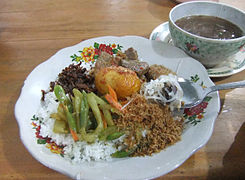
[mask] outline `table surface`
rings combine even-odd
[[[23,145],[19,137],[19,129],[14,114],[14,106],[19,95],[25,79],[32,70],[36,66],[47,59],[60,49],[69,46],[76,44],[86,39],[94,37],[109,35],[121,36],[126,35],[136,35],[148,38],[152,30],[158,25],[168,20],[168,12],[177,4],[173,1],[169,0],[71,0],[44,0],[40,1],[30,0],[1,0],[0,3],[0,179],[70,179],[59,173],[44,166],[34,159],[28,152]],[[245,89],[241,89],[228,90],[220,92],[221,107],[220,112],[215,124],[214,131],[208,143],[194,154],[184,163],[179,167],[173,171],[158,179],[193,179],[240,178],[245,177],[245,110]],[[245,71],[225,78],[213,78],[212,80],[217,84],[243,80],[245,79]],[[220,2],[225,2],[241,9],[245,10],[245,4],[244,0],[220,0]]]

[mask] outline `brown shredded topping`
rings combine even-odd
[[[128,146],[127,149],[130,150],[135,149],[133,156],[139,156],[152,155],[152,154],[160,151],[168,146],[173,144],[180,140],[183,128],[183,120],[174,120],[172,116],[168,106],[164,107],[156,103],[151,103],[149,102],[142,96],[138,94],[133,96],[133,100],[129,105],[125,107],[125,113],[118,119],[114,120],[116,125],[120,128],[126,131],[126,136],[123,142]]]
[[[72,64],[67,67],[64,69],[62,71],[58,76],[58,80],[55,83],[62,86],[66,93],[73,95],[72,91],[75,87],[76,88],[81,91],[84,90],[87,92],[96,92],[96,90],[94,84],[94,77],[87,72],[86,68],[81,67],[81,63],[80,63],[76,65]],[[54,86],[54,83],[52,83],[50,84],[51,90]]]

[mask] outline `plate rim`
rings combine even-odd
[[[21,89],[21,92],[18,99],[17,100],[15,106],[14,114],[18,124],[19,129],[19,133],[21,140],[25,147],[32,156],[38,161],[45,166],[61,173],[70,177],[74,178],[74,176],[73,176],[67,172],[61,169],[56,168],[58,167],[48,165],[42,158],[38,158],[28,147],[28,146],[25,142],[24,137],[25,139],[24,134],[21,127],[22,125],[21,121],[17,115],[17,111],[19,107],[18,107],[23,97],[23,93],[25,85],[33,72],[40,66],[45,63],[52,60],[57,54],[61,52],[65,49],[70,48],[81,45],[82,43],[90,41],[95,41],[96,39],[105,38],[111,38],[109,37],[116,38],[131,38],[129,37],[144,39],[144,40],[148,40],[148,39],[143,37],[130,35],[128,36],[104,36],[92,38],[86,40],[70,46],[63,48],[59,50],[52,56],[35,67],[29,74],[25,80],[23,85]],[[202,147],[208,142],[213,133],[215,121],[216,121],[218,114],[219,110],[213,117],[212,115],[212,121],[211,128],[209,136],[204,139],[203,142],[199,143],[199,146],[192,150],[192,152],[187,156],[189,157],[184,157],[182,161],[169,171],[156,174],[153,175],[149,177],[145,177],[144,179],[155,178],[166,174],[172,171],[183,164],[187,159]],[[220,109],[220,107],[219,94],[217,93],[215,94],[218,100],[217,103],[217,108]],[[209,80],[211,84],[214,84],[210,78],[208,76],[208,80]],[[202,63],[196,62],[200,64]]]

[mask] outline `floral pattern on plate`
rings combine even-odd
[[[15,106],[15,116],[20,128],[20,137],[24,145],[34,158],[44,165],[52,169],[69,176],[73,179],[129,179],[133,177],[136,179],[152,179],[163,175],[173,170],[179,166],[201,147],[205,145],[211,136],[213,131],[214,124],[220,108],[219,93],[211,93],[212,99],[206,109],[203,119],[195,127],[190,123],[183,133],[182,140],[163,151],[150,157],[134,158],[128,158],[111,162],[87,163],[83,163],[83,165],[75,165],[68,162],[63,158],[53,153],[44,145],[37,144],[37,139],[34,130],[30,127],[32,122],[30,122],[31,117],[35,114],[40,107],[40,100],[41,96],[40,91],[48,88],[49,82],[54,80],[62,69],[70,64],[69,57],[75,53],[80,56],[77,52],[85,47],[89,47],[95,42],[102,44],[112,44],[116,42],[126,48],[135,47],[142,59],[150,64],[163,64],[175,72],[178,71],[178,75],[188,79],[197,73],[206,86],[211,86],[215,84],[210,80],[204,67],[198,62],[183,53],[181,50],[166,43],[165,44],[154,41],[150,41],[146,38],[135,36],[124,36],[122,37],[108,36],[89,39],[78,44],[61,50],[44,62],[36,67],[29,75],[25,81],[23,88]],[[186,59],[184,64],[181,59]]]
[[[78,56],[75,54],[71,56],[72,60],[73,61],[77,62],[77,63],[81,61],[89,64],[91,63],[95,63],[101,53],[102,52],[106,52],[110,54],[111,55],[116,54],[120,51],[122,50],[123,46],[114,44],[100,44],[96,42],[95,42],[93,48],[92,46],[86,47],[84,47],[82,51],[78,51],[81,55],[82,56]],[[35,129],[35,135],[37,140],[37,144],[43,144],[47,148],[53,153],[58,154],[64,157],[64,153],[63,149],[65,146],[54,143],[52,139],[48,137],[44,137],[40,135],[40,130],[42,127],[42,117],[38,117],[34,114],[31,119],[32,130],[33,129]],[[202,103],[194,107],[185,109],[184,112],[183,116],[186,124],[190,124],[195,125],[200,122],[201,122],[201,119],[204,119],[205,109],[207,108],[208,104],[208,102],[213,98],[208,96],[209,97],[206,97]],[[195,83],[199,83],[200,82],[200,78],[197,73],[196,75],[190,77],[191,81]],[[195,51],[199,50],[192,44],[190,43],[186,46],[191,49],[189,50]],[[206,88],[202,80],[200,84],[203,88]]]

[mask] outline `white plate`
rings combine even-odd
[[[207,70],[209,75],[209,77],[224,77],[232,75],[240,72],[244,70],[245,68],[245,46],[243,46],[243,48],[237,53],[231,57],[230,56],[227,60],[220,64],[212,68],[208,68]],[[162,41],[170,44],[173,45],[169,30],[168,22],[165,22],[156,27],[152,32],[149,39],[152,40]]]
[[[207,87],[213,85],[204,67],[197,61],[189,57],[179,49],[166,43],[158,42],[135,36],[127,36],[121,37],[107,36],[87,40],[73,46],[61,50],[49,59],[36,67],[30,74],[25,81],[19,98],[15,107],[15,115],[19,125],[20,131],[20,136],[23,143],[30,153],[39,161],[46,166],[50,168],[74,178],[80,179],[145,179],[154,178],[165,174],[173,170],[182,164],[186,160],[196,151],[207,143],[213,131],[214,123],[220,108],[219,98],[218,93],[213,93],[204,117],[201,122],[194,126],[190,125],[185,130],[182,136],[182,140],[157,154],[150,157],[143,157],[116,159],[111,162],[87,162],[80,165],[75,165],[70,163],[60,156],[52,153],[43,145],[37,144],[34,132],[32,128],[30,119],[36,112],[40,105],[41,89],[47,89],[50,81],[53,81],[65,66],[71,64],[70,56],[86,47],[93,46],[94,42],[110,44],[115,43],[122,45],[124,50],[130,47],[134,47],[138,52],[139,58],[152,64],[162,64],[174,71],[177,71],[178,75],[187,78],[197,74]]]

